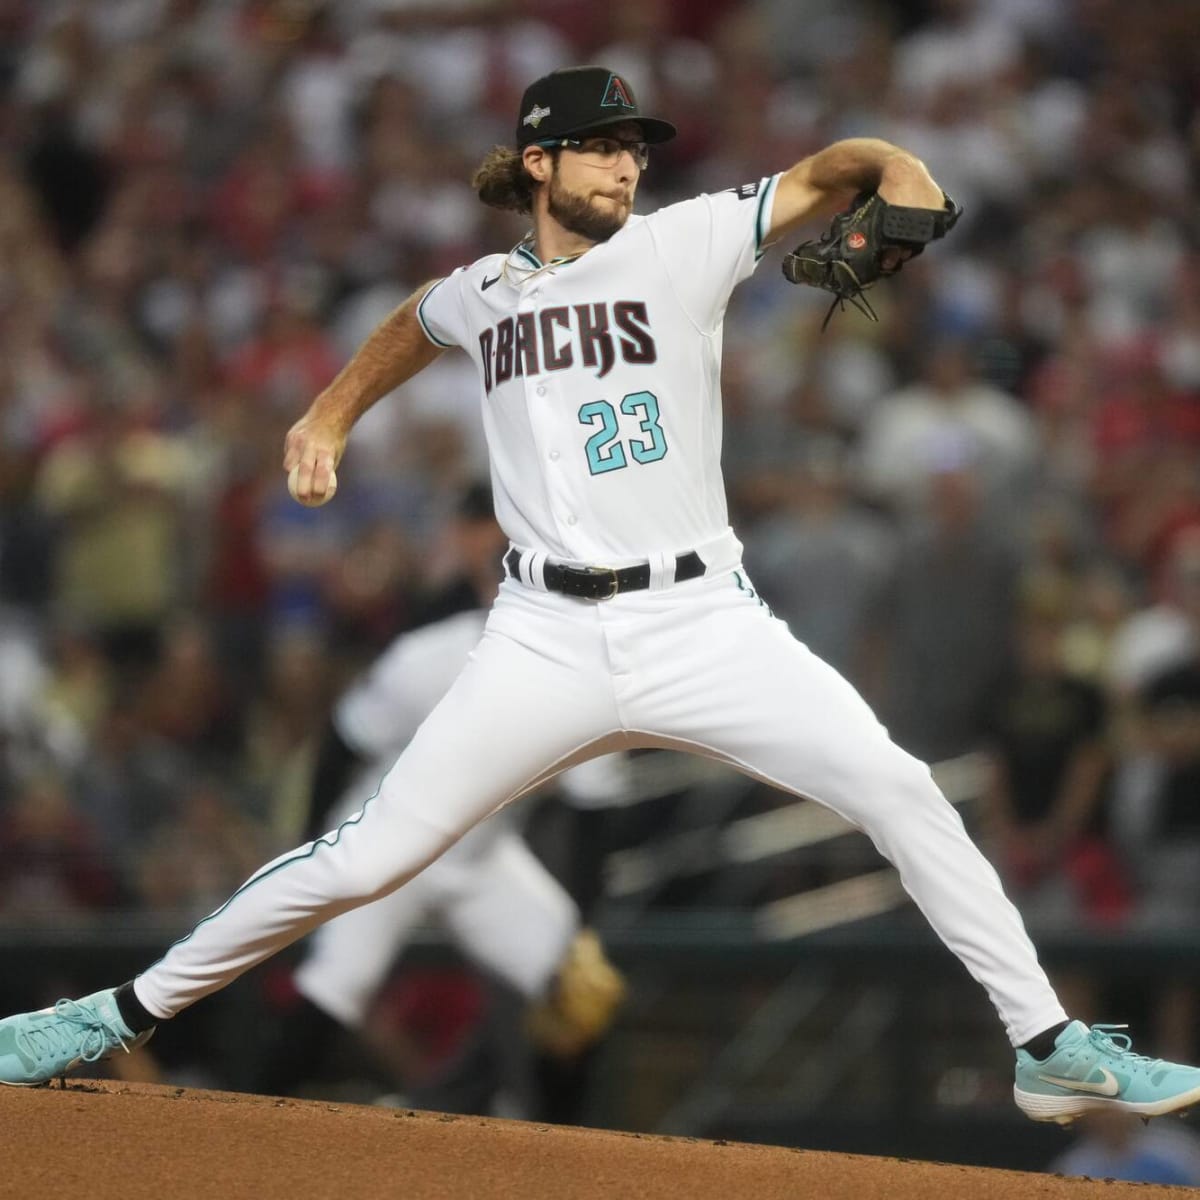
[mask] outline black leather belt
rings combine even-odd
[[[603,567],[572,567],[547,561],[543,568],[543,579],[546,589],[579,598],[599,600],[610,599],[622,592],[643,590],[649,587],[651,579],[651,568],[648,562],[619,568]],[[694,550],[676,556],[675,583],[702,577],[706,569],[705,563]],[[504,562],[512,577],[520,580],[521,553],[513,546],[505,555]]]

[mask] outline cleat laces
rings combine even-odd
[[[1097,1050],[1114,1055],[1134,1069],[1144,1069],[1162,1060],[1137,1053],[1132,1050],[1132,1040],[1128,1034],[1119,1031],[1127,1029],[1129,1025],[1121,1024],[1097,1024],[1090,1027],[1088,1040]]]
[[[53,1012],[57,1020],[48,1019],[44,1022],[33,1025],[17,1036],[21,1046],[38,1064],[67,1053],[83,1062],[94,1063],[114,1047],[114,1042],[128,1053],[129,1047],[121,1033],[113,1026],[104,1021],[94,1010],[84,1008],[75,1001],[64,998],[55,1004]]]

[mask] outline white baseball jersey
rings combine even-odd
[[[681,202],[644,217],[632,216],[618,234],[569,263],[543,265],[524,243],[507,255],[488,255],[432,286],[417,312],[426,334],[438,346],[460,346],[472,356],[479,371],[484,424],[490,449],[497,518],[514,544],[568,562],[611,566],[697,548],[730,535],[721,467],[722,419],[720,390],[721,334],[727,301],[734,286],[752,273],[763,251],[777,175],[754,184]]]

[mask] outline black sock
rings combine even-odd
[[[133,987],[133,982],[129,981],[117,988],[115,995],[118,1010],[127,1027],[136,1035],[154,1028],[160,1020],[148,1012],[137,997]]]
[[[1064,1021],[1039,1034],[1020,1047],[1038,1061],[1046,1060],[1054,1051],[1056,1038],[1067,1026],[1070,1022]]]

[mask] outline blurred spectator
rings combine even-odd
[[[1127,917],[1131,899],[1124,869],[1108,840],[1104,809],[1105,789],[1111,766],[1106,696],[1099,686],[1071,674],[1064,666],[1063,654],[1069,595],[1054,579],[1028,578],[1021,597],[1010,672],[988,699],[987,740],[990,753],[990,781],[985,793],[988,833],[1006,890],[1031,924],[1071,928],[1086,923],[1115,924]]]
[[[713,47],[701,41],[679,35],[675,30],[671,4],[666,0],[619,0],[610,7],[608,31],[612,39],[594,52],[591,60],[609,65],[615,71],[637,82],[637,94],[644,111],[686,111],[711,95],[716,79],[716,54]]]
[[[7,602],[28,609],[43,607],[49,592],[52,545],[50,524],[31,495],[33,478],[36,470],[32,453],[22,451],[14,444],[19,436],[16,429],[7,430],[3,421],[3,409],[0,401],[0,431],[5,435],[0,441],[0,603]]]
[[[180,617],[164,629],[160,652],[143,685],[140,700],[144,713],[145,732],[173,745],[198,764],[216,766],[237,751],[242,740],[240,718],[233,691],[217,659],[211,635],[201,619]]]
[[[881,400],[864,425],[861,450],[862,482],[868,493],[901,511],[917,506],[923,498],[929,473],[936,469],[938,456],[948,453],[969,456],[976,466],[979,484],[986,490],[978,499],[986,505],[1012,503],[1028,479],[1035,455],[1035,432],[1028,415],[1015,399],[982,382],[973,370],[970,346],[959,339],[946,339],[932,346],[924,363],[924,379]]]
[[[1150,677],[1134,699],[1134,747],[1146,757],[1144,778],[1136,812],[1127,812],[1127,829],[1137,825],[1140,835],[1130,849],[1136,851],[1149,925],[1192,926],[1200,916],[1200,659],[1194,654],[1174,666]]]
[[[30,776],[16,791],[12,802],[0,816],[0,910],[7,919],[33,923],[60,920],[68,913],[83,913],[109,906],[116,898],[116,882],[102,856],[101,845],[93,826],[75,808],[63,777],[45,770]]]
[[[188,468],[177,440],[145,425],[133,404],[96,403],[85,431],[62,442],[44,458],[37,482],[38,499],[59,525],[55,549],[55,575],[51,605],[58,618],[98,631],[115,662],[145,665],[155,654],[160,626],[180,594],[180,497]]]
[[[348,543],[324,581],[323,598],[328,614],[331,640],[341,652],[360,661],[371,657],[399,631],[420,621],[424,602],[421,597],[423,565],[400,522],[385,515],[365,525]]]
[[[229,385],[258,408],[268,408],[284,415],[305,407],[312,397],[325,388],[337,373],[339,362],[333,342],[317,321],[317,296],[310,294],[302,278],[282,282],[276,293],[268,302],[259,331],[233,354],[227,368]]]
[[[95,685],[99,682],[88,664],[74,682],[81,685],[75,697],[65,675],[56,675],[47,657],[39,629],[22,610],[0,604],[0,802],[5,798],[6,783],[48,761],[67,771],[86,755],[89,712],[76,713],[73,699],[89,711],[94,699]]]
[[[345,47],[335,27],[334,4],[306,6],[304,27],[293,43],[294,48],[278,85],[281,98],[289,116],[289,124],[299,137],[301,158],[315,171],[341,171],[350,166],[353,147],[351,124],[353,81]]]
[[[74,113],[68,104],[56,99],[44,105],[26,153],[26,171],[60,247],[70,253],[91,233],[104,211],[108,197],[110,180],[103,158],[81,138]]]
[[[60,626],[52,631],[49,658],[50,670],[42,692],[41,703],[47,721],[73,733],[67,736],[79,742],[78,752],[72,757],[77,761],[92,743],[103,713],[110,703],[113,682],[110,668],[96,639],[85,631]]]
[[[951,444],[940,460],[927,466],[926,508],[902,526],[877,612],[875,646],[869,668],[868,692],[876,697],[881,718],[899,744],[917,756],[932,760],[963,753],[978,746],[983,732],[988,699],[1006,668],[1011,637],[1019,561],[1008,527],[985,507],[985,480],[969,452]]]
[[[0,805],[5,798],[16,772],[26,766],[30,758],[42,751],[39,706],[47,672],[34,622],[23,611],[0,605]]]
[[[208,526],[203,532],[204,558],[196,564],[198,584],[196,600],[210,616],[222,663],[239,685],[250,686],[260,673],[265,630],[271,618],[272,575],[268,547],[260,533],[265,509],[278,500],[282,475],[275,425],[261,420],[231,392],[219,392],[210,411],[206,432],[221,464],[212,481],[207,499]]]
[[[1110,681],[1116,695],[1125,698],[1137,694],[1157,675],[1188,660],[1196,650],[1200,631],[1200,531],[1183,531],[1174,541],[1155,580],[1154,601],[1130,615],[1118,628],[1114,637],[1111,656]]]
[[[1130,617],[1120,639],[1115,684],[1126,713],[1127,736],[1117,783],[1114,816],[1139,886],[1138,925],[1152,929],[1194,928],[1200,916],[1200,656],[1200,534],[1192,530],[1179,539],[1165,569],[1170,601]],[[1160,1039],[1173,1052],[1194,1053],[1197,1033],[1197,998],[1194,986],[1169,981],[1159,990],[1155,1007]]]
[[[298,626],[278,633],[269,648],[259,692],[251,701],[247,713],[244,779],[261,797],[260,808],[268,827],[284,841],[290,841],[293,831],[304,826],[301,814],[307,811],[309,779],[332,690],[346,682],[331,678],[331,665],[324,655],[320,637]]]
[[[114,690],[94,732],[86,759],[80,764],[74,780],[80,807],[92,822],[103,849],[126,878],[130,894],[136,893],[136,880],[127,878],[132,865],[127,859],[173,815],[177,797],[184,792],[195,764],[180,747],[171,745],[151,732],[146,724],[147,708],[139,703],[134,686]]]
[[[919,98],[934,94],[950,85],[963,84],[976,90],[1009,67],[1018,56],[1019,42],[1014,28],[998,18],[995,5],[987,5],[976,0],[936,0],[929,7],[930,19],[896,41],[893,76],[896,87],[903,93]]]
[[[1109,691],[1113,673],[1112,662],[1118,631],[1128,619],[1133,605],[1133,588],[1129,579],[1110,561],[1099,559],[1085,562],[1073,578],[1074,601],[1063,641],[1063,661],[1068,670],[1079,677],[1091,680]]]
[[[428,565],[428,590],[416,612],[414,624],[431,623],[491,602],[502,574],[501,560],[508,545],[507,539],[496,523],[490,485],[477,482],[463,492],[438,539],[440,553]]]
[[[1098,1180],[1115,1180],[1183,1187],[1200,1187],[1200,1139],[1176,1122],[1156,1122],[1148,1127],[1135,1115],[1107,1109],[1084,1114],[1072,1145],[1048,1164],[1047,1171],[1068,1176],[1083,1176]]]
[[[776,503],[750,530],[746,537],[746,565],[757,588],[798,639],[856,683],[861,678],[868,620],[878,615],[881,589],[891,573],[893,548],[890,528],[881,518],[856,502],[850,489],[844,449],[833,439],[812,439],[791,469],[766,477],[775,483]]]
[[[194,781],[176,797],[176,814],[151,837],[143,849],[138,879],[141,902],[149,909],[176,914],[184,923],[210,912],[247,879],[268,858],[275,847],[259,825],[238,808],[217,780],[207,778]]]

